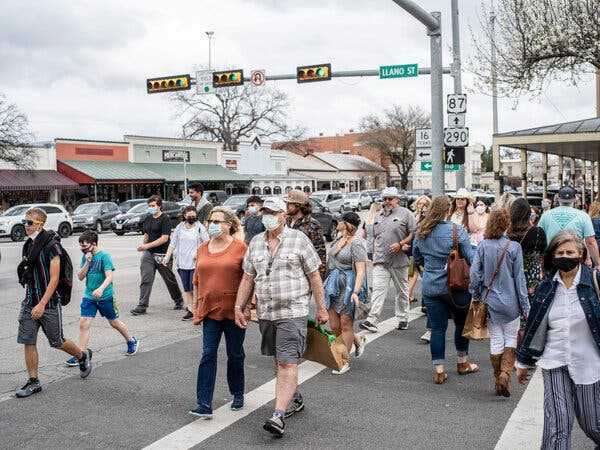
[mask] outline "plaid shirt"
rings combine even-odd
[[[257,303],[257,315],[259,319],[271,321],[281,319],[304,317],[308,315],[311,292],[308,275],[318,270],[321,262],[316,252],[308,239],[302,232],[285,227],[279,237],[279,245],[273,257],[268,248],[266,232],[258,235],[251,241],[243,263],[243,271],[254,278]]]
[[[327,274],[327,259],[325,242],[321,226],[319,222],[310,215],[297,220],[292,226],[292,217],[287,217],[287,226],[293,229],[302,231],[310,240],[321,261],[321,265],[319,269],[321,277],[324,280]]]

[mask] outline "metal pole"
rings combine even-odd
[[[453,53],[453,64],[452,66],[454,86],[454,94],[462,94],[461,66],[460,33],[458,0],[451,0],[452,31]],[[465,168],[469,162],[465,160],[465,164],[461,165],[459,170],[456,175],[456,179],[457,189],[466,187],[465,176]],[[466,157],[468,152],[465,152]]]
[[[430,79],[431,87],[431,114],[432,136],[432,192],[433,196],[445,194],[445,179],[443,149],[443,85],[442,62],[441,12],[433,12],[432,15],[437,21],[440,26],[435,30],[427,32],[430,36],[431,68],[431,75]]]
[[[494,7],[494,0],[492,0],[491,3],[490,28],[491,34],[491,67],[492,89],[492,93],[493,133],[496,134],[498,133],[498,113],[497,90],[497,75],[496,58],[495,27],[496,15]]]
[[[208,36],[208,70],[212,70],[212,38],[214,34],[214,32],[212,31],[208,31],[204,33]]]
[[[558,166],[558,174],[559,188],[563,187],[564,175],[564,158],[561,154],[559,157]]]
[[[522,182],[521,180],[522,192],[522,196],[527,200],[528,179],[527,181],[527,149],[520,149],[520,162],[521,174]]]
[[[183,196],[184,199],[188,192],[187,173],[187,149],[186,142],[187,144],[185,128],[186,127],[185,123],[182,127],[183,142],[184,148],[183,160],[184,178],[184,192],[182,198]]]
[[[542,164],[543,172],[542,176],[543,182],[543,198],[547,198],[548,196],[548,155],[545,151],[545,145],[543,145],[544,152],[542,155]]]

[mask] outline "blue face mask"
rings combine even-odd
[[[148,206],[147,213],[151,215],[155,215],[158,211],[158,208],[156,207],[149,207]]]
[[[222,232],[221,226],[218,224],[214,223],[210,223],[207,230],[210,237],[215,237],[219,236]]]

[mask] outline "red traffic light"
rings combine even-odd
[[[299,83],[321,81],[331,80],[331,64],[328,63],[326,64],[307,66],[301,66],[297,67],[297,82]]]
[[[244,81],[243,70],[233,70],[217,72],[213,72],[213,87],[216,88],[223,87],[236,86],[243,85]]]

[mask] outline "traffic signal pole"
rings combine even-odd
[[[459,13],[458,4],[458,0],[451,0],[452,31],[453,53],[452,74],[454,82],[454,94],[462,94],[462,82],[461,75],[462,70],[461,65],[460,38]],[[456,175],[457,185],[457,189],[466,187],[465,171],[470,161],[466,160],[464,165],[463,163]]]

